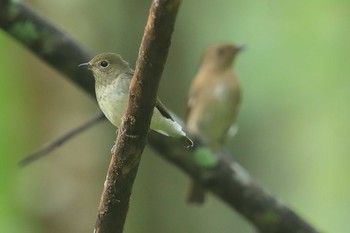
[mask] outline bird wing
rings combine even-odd
[[[162,115],[163,116],[168,119],[172,119],[170,120],[174,121],[169,112],[158,98],[157,98],[156,102],[156,106],[155,106],[157,109]]]
[[[156,106],[155,106],[157,110],[161,113],[161,115],[168,119],[171,119],[173,122],[174,120],[171,116],[169,112],[159,99],[157,98],[156,102]],[[131,70],[130,73],[131,76],[133,76],[134,72],[134,70]]]

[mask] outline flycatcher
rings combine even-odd
[[[186,126],[189,133],[210,147],[214,153],[223,145],[229,129],[233,126],[239,111],[241,96],[240,86],[232,67],[236,55],[243,47],[228,43],[221,43],[213,45],[206,49],[202,56],[199,68],[190,88],[188,99],[188,108],[186,120]],[[200,184],[193,184],[188,199],[189,202],[203,203],[204,199],[204,193]]]
[[[80,64],[79,67],[85,67],[92,71],[95,81],[95,89],[97,101],[100,108],[108,120],[117,127],[119,127],[128,102],[129,94],[129,86],[134,73],[130,66],[120,55],[112,53],[103,53],[96,56],[89,62]],[[193,146],[193,142],[186,135],[179,124],[173,120],[167,109],[163,106],[161,102],[157,99],[152,118],[150,128],[164,135],[175,138],[182,142],[187,147]]]

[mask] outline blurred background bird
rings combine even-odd
[[[238,80],[233,70],[232,66],[237,53],[243,49],[243,46],[237,46],[231,43],[217,43],[207,48],[202,56],[200,64],[196,75],[192,82],[189,93],[187,105],[186,126],[189,133],[194,139],[203,143],[209,147],[213,153],[216,153],[222,146],[227,136],[228,131],[236,133],[238,128],[234,125],[238,114],[241,98],[241,92]],[[201,185],[193,181],[189,191],[188,202],[197,203],[204,203],[204,191]]]

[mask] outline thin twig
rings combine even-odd
[[[88,129],[95,124],[105,119],[105,118],[102,112],[100,112],[100,113],[89,120],[80,125],[76,127],[59,137],[38,149],[38,150],[27,156],[18,163],[18,166],[21,167],[27,166],[27,165],[48,154],[55,149],[71,139],[81,133]]]

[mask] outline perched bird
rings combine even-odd
[[[103,53],[96,56],[90,61],[87,63],[80,64],[79,67],[85,67],[92,71],[95,81],[95,89],[97,101],[100,108],[108,120],[117,127],[119,127],[124,113],[125,112],[129,96],[129,86],[134,72],[129,65],[120,55],[112,53]],[[150,128],[164,135],[175,138],[182,142],[187,147],[193,146],[192,140],[188,138],[178,123],[174,121],[168,111],[158,99],[153,112]]]
[[[213,45],[206,49],[203,55],[196,75],[193,81],[189,92],[187,108],[186,125],[188,133],[205,144],[215,153],[223,144],[230,128],[233,126],[239,111],[240,100],[241,98],[240,86],[232,67],[236,55],[243,47],[228,43],[220,43]],[[188,199],[189,202],[200,203],[204,202],[204,194],[202,186],[196,183],[192,184]]]

